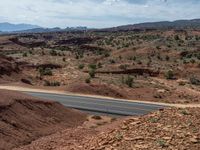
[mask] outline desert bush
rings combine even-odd
[[[169,61],[170,59],[170,57],[168,55],[165,57],[166,61]]]
[[[96,71],[94,70],[96,69],[91,69],[89,72],[89,74],[91,78],[95,78]]]
[[[198,78],[194,76],[190,78],[190,83],[194,85],[200,85],[200,79],[198,79]]]
[[[50,68],[46,68],[40,67],[39,70],[40,76],[46,76],[44,75],[52,76],[53,74],[51,69]]]
[[[174,72],[172,70],[168,70],[165,74],[165,78],[169,80],[175,79],[174,78]]]
[[[110,59],[109,62],[112,64],[116,63],[114,59]]]
[[[51,82],[46,80],[44,82],[44,86],[60,86],[60,82],[56,81]]]
[[[180,40],[179,36],[177,35],[175,35],[174,38],[176,41]]]
[[[27,79],[22,78],[21,81],[22,82],[26,84],[32,85],[31,81]]]
[[[23,57],[27,57],[28,56],[26,52],[24,52],[23,55]]]
[[[97,68],[96,64],[89,64],[89,66],[88,67],[93,70],[96,70]]]
[[[51,56],[57,56],[58,54],[55,50],[51,50],[50,53]]]
[[[190,61],[192,64],[196,63],[195,59],[191,59]]]
[[[80,70],[84,68],[86,66],[83,64],[79,64],[78,68],[80,69]]]
[[[98,66],[98,68],[102,68],[102,65],[99,61]]]
[[[123,64],[118,67],[123,70],[127,70],[128,66],[127,64]]]
[[[110,56],[109,52],[105,52],[104,55],[104,57],[109,57]]]
[[[91,83],[91,78],[90,77],[85,79],[85,83],[89,83],[87,84]]]
[[[129,76],[125,77],[123,75],[122,79],[122,83],[128,85],[129,87],[133,87],[133,77],[132,77],[128,75]]]
[[[101,118],[103,117],[95,115],[91,117],[93,118],[91,119],[99,120],[103,119]]]

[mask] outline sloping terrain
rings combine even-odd
[[[171,103],[200,103],[200,49],[200,30],[191,28],[186,28],[179,30],[174,29],[156,30],[128,31],[104,32],[91,31],[83,32],[51,32],[38,34],[38,33],[21,34],[4,36],[0,36],[0,52],[5,56],[13,59],[19,66],[22,72],[9,76],[4,76],[4,78],[0,78],[0,83],[4,83],[15,84],[23,86],[32,86],[36,88],[51,88],[85,94],[99,95],[145,101],[151,101]],[[0,64],[5,68],[9,62]],[[194,20],[190,22],[196,23],[199,20]],[[179,24],[184,21],[174,23]]]
[[[171,149],[183,149],[200,150],[200,132],[199,128],[200,120],[199,112],[200,112],[199,108],[193,108],[191,109],[169,109],[162,111],[156,112],[140,118],[131,118],[124,121],[118,128],[106,133],[103,133],[88,141],[84,144],[85,149],[92,149],[90,148],[96,149],[100,148],[101,149],[107,149],[130,150],[144,150],[144,149],[148,150]]]
[[[0,75],[11,75],[11,73],[15,72],[15,73],[19,72],[19,68],[17,64],[13,59],[14,58],[3,56],[4,55],[0,55]]]
[[[73,93],[81,93],[95,95],[107,96],[111,97],[120,98],[128,98],[126,94],[123,92],[125,91],[121,91],[115,87],[109,86],[110,85],[100,84],[87,84],[83,83],[81,84],[75,84],[67,89],[67,91],[69,91]]]
[[[173,149],[181,150],[185,149],[198,150],[200,149],[200,131],[199,127],[200,123],[199,108],[187,108],[183,109],[169,108],[171,109],[162,110],[145,116],[139,117],[130,117],[116,123],[115,122],[110,125],[105,125],[104,127],[100,127],[96,129],[92,129],[78,128],[73,130],[68,130],[45,137],[33,142],[33,143],[24,147],[19,148],[18,150],[38,150],[36,149],[45,150],[53,149],[56,150],[67,150],[71,149],[80,150],[159,150],[164,149],[169,150]]]
[[[44,136],[60,131],[64,129],[78,126],[82,124],[86,119],[86,115],[79,112],[79,111],[68,109],[58,103],[54,102],[39,100],[35,99],[31,97],[20,93],[3,90],[0,90],[0,150],[7,150],[24,145],[28,144],[32,141]]]

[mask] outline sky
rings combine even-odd
[[[59,27],[63,28],[67,27],[84,26],[95,28],[100,28],[117,26],[122,25],[140,23],[144,22],[165,21],[167,20],[170,21],[181,19],[189,19],[200,18],[200,0],[1,0],[0,5],[0,22],[21,23],[26,23],[30,24],[39,25],[43,27]]]

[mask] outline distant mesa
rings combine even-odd
[[[115,27],[103,29],[99,30],[108,31],[126,31],[137,30],[154,29],[184,29],[188,28],[187,29],[193,28],[191,29],[200,29],[200,19],[195,19],[191,20],[178,20],[170,22],[170,21],[151,22],[150,22],[135,24],[126,25]]]

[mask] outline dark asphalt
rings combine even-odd
[[[84,97],[80,96],[65,95],[57,94],[42,93],[30,92],[25,92],[25,93],[33,96],[45,99],[52,100],[59,102],[64,105],[68,107],[77,109],[93,113],[100,113],[113,115],[120,116],[139,115],[144,115],[157,110],[164,108],[165,106],[150,104],[134,102],[118,100],[119,99],[114,100],[103,98]]]

